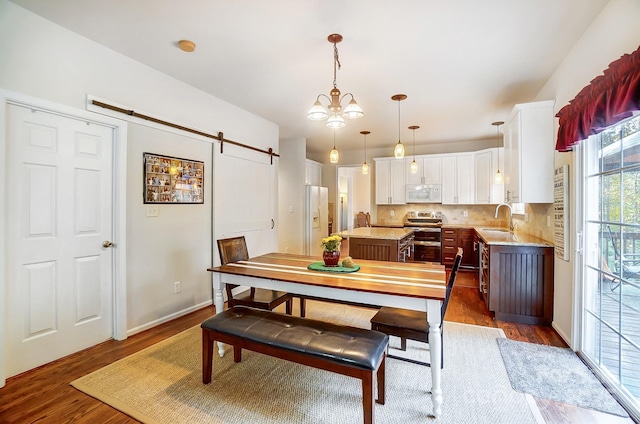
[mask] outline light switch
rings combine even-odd
[[[146,210],[146,216],[149,217],[158,217],[159,215],[159,210],[158,205],[147,205]]]

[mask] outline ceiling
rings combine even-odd
[[[367,138],[367,148],[389,147],[388,157],[399,137],[410,150],[412,141],[411,125],[420,125],[414,136],[419,150],[421,145],[465,141],[488,140],[497,137],[492,121],[505,120],[515,103],[531,102],[577,40],[609,0],[447,0],[406,0],[393,2],[378,0],[182,0],[11,0],[17,4],[90,39],[279,125],[281,138],[305,137],[309,153],[329,152],[333,144],[333,132],[322,122],[308,120],[305,115],[320,93],[328,95],[333,83],[333,45],[327,41],[328,34],[339,33],[345,38],[338,46],[341,68],[337,72],[337,87],[344,93],[351,92],[366,114],[362,119],[347,120],[345,128],[335,131],[338,150],[361,150],[363,146],[362,130],[372,131]],[[181,38],[196,42],[196,50],[189,54],[176,47]],[[401,92],[409,97],[399,104],[390,97]]]

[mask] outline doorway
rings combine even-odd
[[[355,218],[358,212],[369,212],[375,217],[375,210],[372,210],[371,199],[371,191],[370,174],[363,175],[361,171],[361,165],[352,165],[348,166],[340,166],[336,169],[338,170],[336,193],[337,191],[339,210],[337,214],[338,220],[338,227],[342,232],[354,228]]]

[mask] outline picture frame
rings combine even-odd
[[[204,162],[195,160],[144,152],[143,157],[143,204],[204,204]]]

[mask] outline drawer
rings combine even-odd
[[[441,231],[444,237],[445,235],[449,236],[453,236],[455,238],[457,238],[457,229],[442,229]]]

